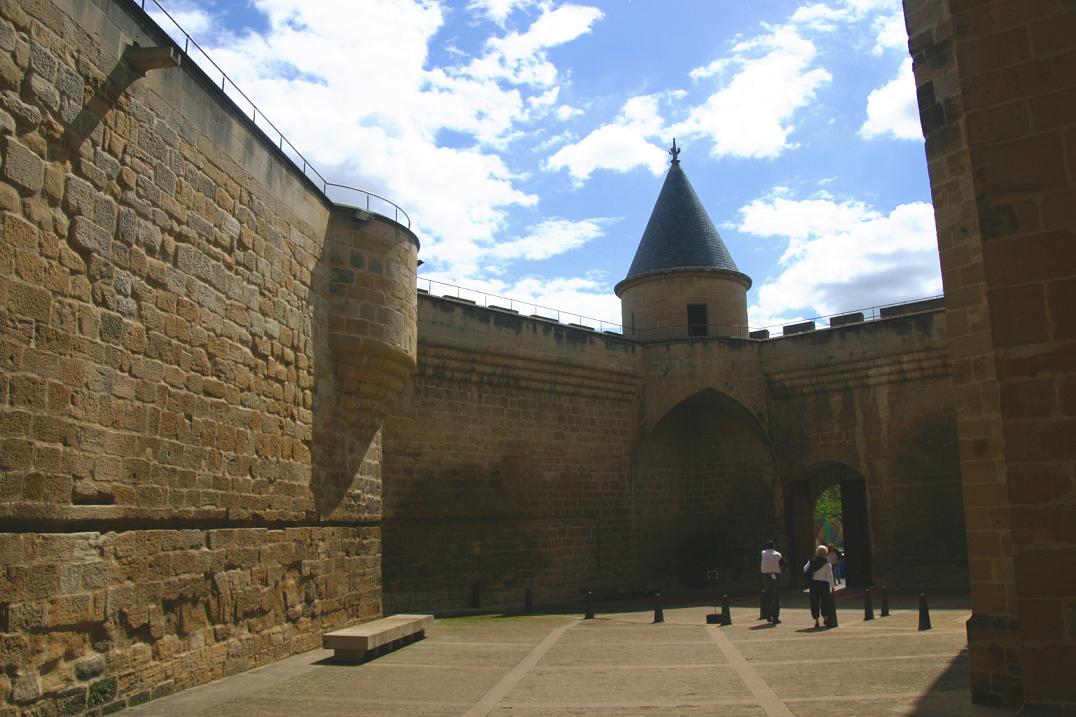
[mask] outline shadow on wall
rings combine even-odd
[[[413,232],[381,216],[358,218],[353,208],[337,204],[331,213],[324,249],[315,270],[314,341],[315,366],[312,393],[311,487],[318,519],[380,520],[382,509],[381,463],[382,459],[381,424],[414,369],[416,358],[416,261],[418,242]]]
[[[635,540],[639,549],[642,583],[662,587],[676,585],[684,587],[707,587],[707,570],[719,569],[723,588],[757,587],[758,552],[763,541],[774,534],[777,519],[774,500],[775,467],[769,440],[752,414],[734,399],[710,389],[693,394],[668,412],[642,441],[634,467],[632,499]]]

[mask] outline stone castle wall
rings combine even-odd
[[[790,488],[785,501],[794,500],[796,482],[821,478],[828,466],[846,466],[865,479],[873,578],[865,582],[913,591],[925,588],[958,592],[968,590],[954,410],[943,313],[935,311],[790,336],[761,344],[768,388],[770,424],[784,484]],[[797,545],[790,546],[799,565],[809,558],[814,547],[795,535]],[[846,543],[847,552],[855,552],[860,546]]]
[[[765,341],[705,339],[642,344],[447,299],[420,296],[418,373],[385,426],[384,581],[387,610],[410,610],[465,606],[475,601],[487,604],[518,603],[529,586],[537,598],[573,597],[580,587],[626,591],[704,585],[706,569],[720,568],[726,587],[755,589],[757,545],[768,536],[786,542],[787,489],[820,465],[841,464],[867,479],[874,577],[893,588],[964,590],[967,576],[959,515],[960,489],[944,330],[937,311]]]
[[[1070,714],[1076,707],[1076,682],[1071,678],[1076,658],[1076,580],[1070,566],[1076,564],[1076,209],[1076,4],[1062,0],[974,2],[903,0],[933,198],[945,295],[964,496],[973,616],[967,625],[973,701],[990,704],[1031,704]]]
[[[521,600],[525,588],[532,587],[536,600],[573,596],[579,585],[630,580],[634,560],[621,518],[627,499],[625,482],[636,425],[638,380],[637,347],[621,338],[424,295],[419,299],[419,362],[417,374],[385,426],[385,544],[384,571],[386,611],[469,606],[477,589],[479,603],[492,604]]]
[[[140,74],[122,58],[128,44],[166,45],[164,36],[133,4],[96,1],[0,2],[0,589],[0,714],[113,709],[314,647],[321,629],[380,615],[380,419],[415,363],[415,236],[391,221],[358,221],[348,209],[334,206],[277,151],[193,64]]]

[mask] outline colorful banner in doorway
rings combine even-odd
[[[833,543],[843,550],[844,544],[844,536],[842,520],[838,517],[826,518],[816,517],[814,522],[815,532],[815,545]]]

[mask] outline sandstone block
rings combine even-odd
[[[111,238],[105,230],[87,218],[81,216],[75,218],[71,225],[70,240],[76,248],[102,257],[107,260],[111,255]]]
[[[12,686],[12,691],[11,698],[13,702],[20,703],[27,703],[35,701],[43,694],[41,677],[38,673],[29,671],[19,670],[16,674]]]
[[[3,176],[17,186],[30,193],[39,192],[42,188],[44,177],[44,161],[25,145],[9,135],[3,137]]]

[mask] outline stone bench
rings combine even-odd
[[[334,659],[350,661],[363,661],[374,655],[382,653],[405,642],[422,638],[433,623],[433,615],[400,614],[323,634],[323,648],[334,650]]]

